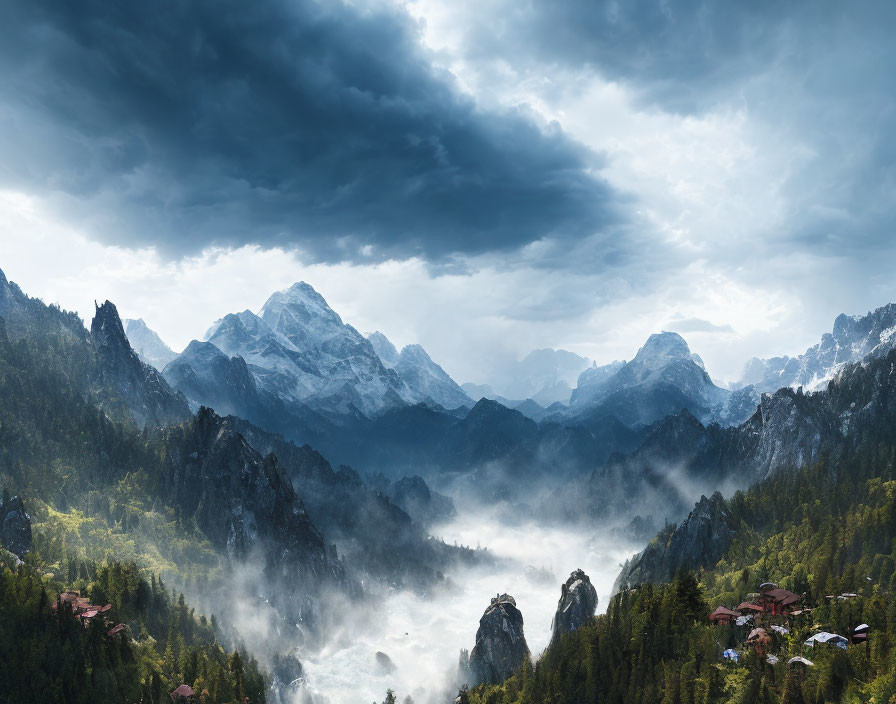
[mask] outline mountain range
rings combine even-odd
[[[443,581],[443,571],[457,560],[477,561],[476,552],[448,546],[430,537],[423,526],[454,511],[450,500],[430,490],[421,477],[368,484],[348,466],[336,470],[314,449],[296,445],[239,417],[224,416],[203,405],[192,412],[185,397],[132,350],[114,304],[98,304],[89,332],[78,317],[29,297],[0,274],[0,475],[26,495],[41,517],[51,512],[104,526],[98,539],[126,545],[142,561],[181,566],[185,574],[213,575],[220,566],[252,565],[245,579],[250,595],[262,594],[288,622],[301,624],[302,637],[315,638],[324,615],[320,596],[335,590],[350,598],[366,598],[359,585],[382,583],[426,590]],[[242,360],[215,353],[243,373],[231,387],[244,383],[250,401],[254,382]],[[222,593],[233,586],[221,581],[208,596]],[[66,524],[55,524],[50,530],[60,540]],[[89,547],[100,554],[111,547],[100,544]],[[71,545],[83,540],[77,529]],[[227,612],[221,612],[221,623],[229,623]]]
[[[849,316],[842,314],[835,319],[831,333],[825,333],[819,343],[811,347],[803,354],[795,357],[783,356],[763,359],[753,358],[746,363],[738,386],[753,385],[759,392],[774,391],[785,386],[796,388],[801,386],[808,391],[820,390],[847,364],[859,362],[867,358],[883,356],[896,346],[896,304],[891,303],[861,316]]]

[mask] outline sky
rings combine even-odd
[[[271,293],[301,279],[313,285],[342,317],[364,333],[379,329],[399,345],[418,342],[459,381],[487,382],[492,369],[541,346],[569,349],[602,363],[631,357],[652,331],[681,332],[717,381],[735,380],[748,357],[799,353],[818,340],[838,313],[860,314],[896,299],[894,217],[896,198],[896,45],[890,38],[896,6],[888,2],[657,1],[402,0],[112,3],[36,0],[0,5],[0,268],[27,292],[91,317],[94,299],[115,301],[123,317],[141,317],[177,350],[227,312],[259,308]]]

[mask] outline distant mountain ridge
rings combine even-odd
[[[782,356],[763,359],[754,358],[747,362],[738,385],[743,386],[750,384],[762,392],[773,391],[786,386],[795,388],[801,386],[808,391],[818,390],[824,387],[845,365],[871,358],[884,356],[892,349],[896,348],[896,304],[890,303],[862,316],[849,316],[842,314],[835,319],[832,332],[823,334],[821,341],[797,357]]]
[[[38,334],[49,334],[68,351],[60,357],[60,363],[66,366],[69,381],[82,397],[91,401],[117,420],[129,419],[140,427],[157,427],[187,419],[190,415],[186,399],[169,385],[156,369],[140,360],[129,344],[116,308],[109,300],[96,307],[89,332],[77,315],[62,310],[56,306],[48,306],[38,299],[29,297],[0,271],[0,318],[4,320],[3,327],[10,340],[28,339]]]
[[[517,404],[527,399],[532,399],[544,408],[556,402],[568,403],[572,390],[580,373],[589,366],[589,359],[563,349],[542,348],[531,351],[523,359],[510,362],[492,371],[486,384],[479,385],[463,384],[464,388],[475,386],[486,387],[490,389],[487,393],[480,393],[477,397],[517,399]]]
[[[415,344],[405,346],[400,353],[384,334],[377,331],[368,335],[368,339],[384,365],[388,368],[394,369],[401,379],[407,386],[416,402],[433,401],[447,409],[453,409],[472,406],[473,401],[461,387],[437,364],[429,356],[422,346]]]
[[[594,366],[583,371],[572,394],[569,408],[556,415],[558,419],[592,425],[611,415],[630,427],[645,427],[685,408],[706,423],[715,422],[725,425],[737,424],[751,415],[759,396],[750,388],[734,393],[715,385],[709,377],[699,356],[691,352],[685,340],[675,332],[652,334],[630,362],[615,361],[602,367]]]
[[[827,455],[836,458],[840,452],[866,444],[872,447],[876,434],[887,433],[896,419],[896,349],[885,357],[845,366],[823,392],[805,393],[787,387],[763,395],[755,414],[736,428],[703,424],[687,410],[667,417],[650,427],[641,445],[631,454],[614,456],[586,480],[566,487],[548,501],[548,512],[577,516],[628,518],[636,511],[653,510],[655,521],[677,518],[691,506],[695,494],[743,488],[789,469],[799,469]]]
[[[142,319],[124,319],[124,325],[125,333],[131,346],[138,355],[140,359],[160,371],[178,355],[159,337],[156,332],[149,328]]]

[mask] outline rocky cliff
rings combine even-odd
[[[186,400],[182,394],[172,389],[167,382],[155,368],[141,361],[129,344],[116,308],[109,300],[97,307],[92,321],[90,335],[97,358],[93,382],[100,404],[115,410],[121,406],[131,415],[138,426],[161,426],[185,420],[191,415]]]
[[[251,447],[230,421],[203,406],[191,422],[167,430],[164,437],[166,452],[163,482],[170,494],[170,499],[184,515],[193,519],[214,546],[229,556],[234,564],[260,561],[271,589],[285,597],[279,606],[287,612],[292,610],[289,597],[315,595],[330,587],[353,590],[342,564],[310,519],[289,478],[274,454],[264,457]],[[313,603],[299,604],[300,617],[310,621],[316,608]]]
[[[523,618],[512,596],[504,594],[494,597],[480,620],[474,648],[469,654],[468,667],[471,687],[483,683],[502,683],[529,658],[530,654],[523,631]]]
[[[590,621],[595,614],[598,602],[597,593],[588,576],[584,571],[578,569],[571,573],[566,582],[562,585],[561,594],[552,624],[552,634],[551,645],[557,642],[564,633],[577,629]]]
[[[644,550],[626,563],[615,584],[614,591],[646,582],[668,582],[679,568],[691,569],[714,565],[726,552],[730,546],[736,531],[721,493],[717,492],[710,497],[703,496],[687,517],[677,526],[672,526],[653,539]]]
[[[740,384],[753,384],[760,391],[773,391],[786,386],[795,388],[801,386],[808,390],[822,390],[845,365],[873,358],[886,356],[896,345],[896,304],[891,303],[861,316],[838,315],[834,323],[832,332],[824,334],[820,342],[796,357],[783,356],[764,359],[752,358],[745,366]]]

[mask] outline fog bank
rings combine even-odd
[[[423,597],[407,591],[389,590],[371,614],[352,614],[349,608],[343,628],[333,634],[325,647],[317,653],[297,653],[304,666],[306,684],[296,703],[307,701],[309,694],[315,703],[381,702],[387,687],[394,689],[400,702],[410,693],[417,704],[442,703],[444,693],[454,685],[459,650],[473,647],[478,622],[491,597],[505,592],[513,595],[524,618],[525,636],[535,658],[549,643],[551,623],[563,583],[573,569],[582,568],[590,576],[600,598],[598,610],[603,611],[621,564],[639,548],[610,534],[539,525],[529,520],[510,527],[497,518],[497,511],[479,510],[433,528],[432,534],[458,544],[487,548],[497,559],[498,566],[457,569],[447,575],[453,587]],[[396,669],[385,673],[374,657],[378,651],[388,655]]]

